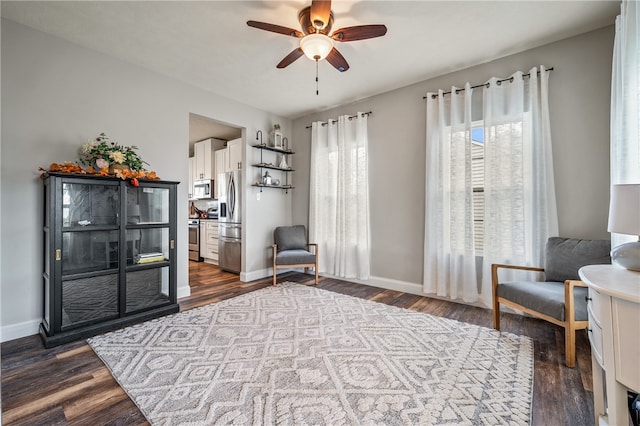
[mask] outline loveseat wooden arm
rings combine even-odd
[[[575,301],[573,295],[574,291],[574,287],[587,287],[586,284],[581,281],[577,280],[567,280],[564,282],[565,288],[565,308],[566,306],[565,320],[570,321],[575,321]]]
[[[500,330],[500,305],[498,295],[498,286],[499,282],[498,273],[498,268],[507,269],[540,272],[544,272],[544,268],[528,266],[504,264],[491,264],[492,288],[493,317],[494,329]]]
[[[497,293],[496,293],[499,282],[498,277],[498,269],[502,268],[503,269],[522,270],[527,271],[540,272],[544,272],[544,268],[538,267],[527,266],[504,264],[492,264],[491,267],[492,283],[494,302],[496,301]]]

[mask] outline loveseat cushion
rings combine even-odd
[[[569,280],[579,280],[578,270],[585,265],[598,264],[611,264],[610,256],[611,244],[609,240],[589,240],[557,237],[553,237],[548,239],[546,247],[545,274],[545,280],[555,282]]]
[[[305,227],[304,225],[296,225],[294,226],[277,227],[274,231],[274,240],[278,251],[287,250],[294,250],[296,249],[307,250],[307,241]]]
[[[276,254],[275,264],[279,265],[288,265],[311,264],[315,264],[316,255],[306,250],[294,249],[296,250],[291,250],[281,251]]]
[[[547,281],[537,282],[523,282],[515,282],[499,283],[497,290],[498,296],[523,306],[552,317],[561,321],[565,321],[564,282],[551,282]],[[585,298],[589,290],[585,287],[574,287],[575,320],[580,321],[587,320],[587,303]]]

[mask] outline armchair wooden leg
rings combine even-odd
[[[497,291],[498,283],[498,266],[492,263],[492,272],[491,270],[492,278],[492,291],[493,313],[493,326],[495,330],[500,330],[500,304],[498,300],[498,295]]]
[[[575,331],[572,327],[568,326],[565,329],[565,362],[567,367],[574,368],[575,366]]]
[[[276,286],[277,274],[277,268],[276,263],[274,260],[273,267],[273,286]]]

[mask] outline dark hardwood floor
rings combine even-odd
[[[44,349],[38,336],[30,336],[1,344],[2,423],[6,425],[127,425],[148,424],[141,413],[116,382],[104,365],[84,341],[78,341],[50,349]],[[503,313],[502,322],[503,331],[526,335],[534,339],[533,424],[546,426],[561,425],[593,425],[593,408],[590,348],[585,332],[580,332],[577,337],[577,365],[573,370],[564,366],[564,330],[541,320]],[[483,326],[491,327],[491,311],[479,308],[326,278],[320,278],[319,288]],[[226,299],[271,285],[271,278],[245,283],[239,282],[237,275],[224,272],[212,265],[190,262],[190,274],[191,296],[180,300],[181,311]],[[312,276],[298,273],[286,273],[278,282],[285,280],[312,285]]]

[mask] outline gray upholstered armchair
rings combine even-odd
[[[493,312],[495,329],[500,330],[500,303],[565,328],[565,362],[568,367],[575,367],[575,331],[588,327],[587,306],[588,289],[578,278],[578,269],[585,265],[610,263],[610,240],[587,240],[553,237],[547,241],[545,257],[546,268],[496,264],[492,266]],[[498,269],[509,269],[544,272],[546,281],[523,281],[501,282],[498,275]]]
[[[315,284],[318,285],[318,251],[317,244],[307,242],[306,230],[304,225],[291,226],[277,227],[274,231],[273,258],[273,285],[276,286],[277,269],[303,267],[306,273],[309,268],[314,268],[315,272]]]

